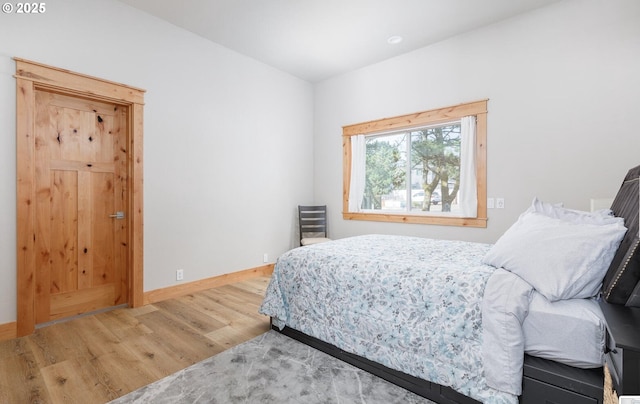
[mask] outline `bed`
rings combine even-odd
[[[608,349],[606,324],[596,300],[602,291],[606,300],[633,304],[639,275],[636,267],[638,199],[637,179],[640,174],[640,166],[629,171],[610,211],[578,212],[534,199],[531,206],[494,245],[489,244],[388,235],[363,235],[290,250],[278,259],[260,311],[270,316],[275,329],[369,371],[439,403],[492,403],[501,404],[549,402],[566,403],[601,403],[604,356]]]

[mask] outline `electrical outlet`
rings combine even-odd
[[[505,202],[504,198],[496,198],[496,208],[501,209],[503,209],[505,206]]]
[[[176,281],[180,281],[184,279],[184,270],[182,269],[177,269],[176,272]]]
[[[268,263],[268,255],[269,254],[265,253],[263,255],[263,263]]]

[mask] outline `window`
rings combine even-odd
[[[344,168],[343,179],[344,185],[343,218],[348,219],[486,227],[486,126],[487,100],[376,121],[343,127]]]
[[[446,214],[457,216],[471,216],[464,213],[458,197],[461,183],[461,124],[459,120],[454,122],[380,135],[365,135],[365,157],[364,161],[365,185],[360,211],[377,211]],[[476,191],[474,182],[470,190],[475,198]]]

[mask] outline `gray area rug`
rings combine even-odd
[[[110,404],[137,403],[275,403],[296,403],[313,404],[318,403],[401,404],[435,404],[430,401],[317,350],[274,331],[269,331],[262,335],[141,388],[115,400]]]

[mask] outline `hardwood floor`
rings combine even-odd
[[[134,309],[125,308],[83,317],[37,329],[34,335],[0,342],[0,403],[105,403],[263,333],[269,329],[269,318],[257,312],[270,278],[263,276]]]

